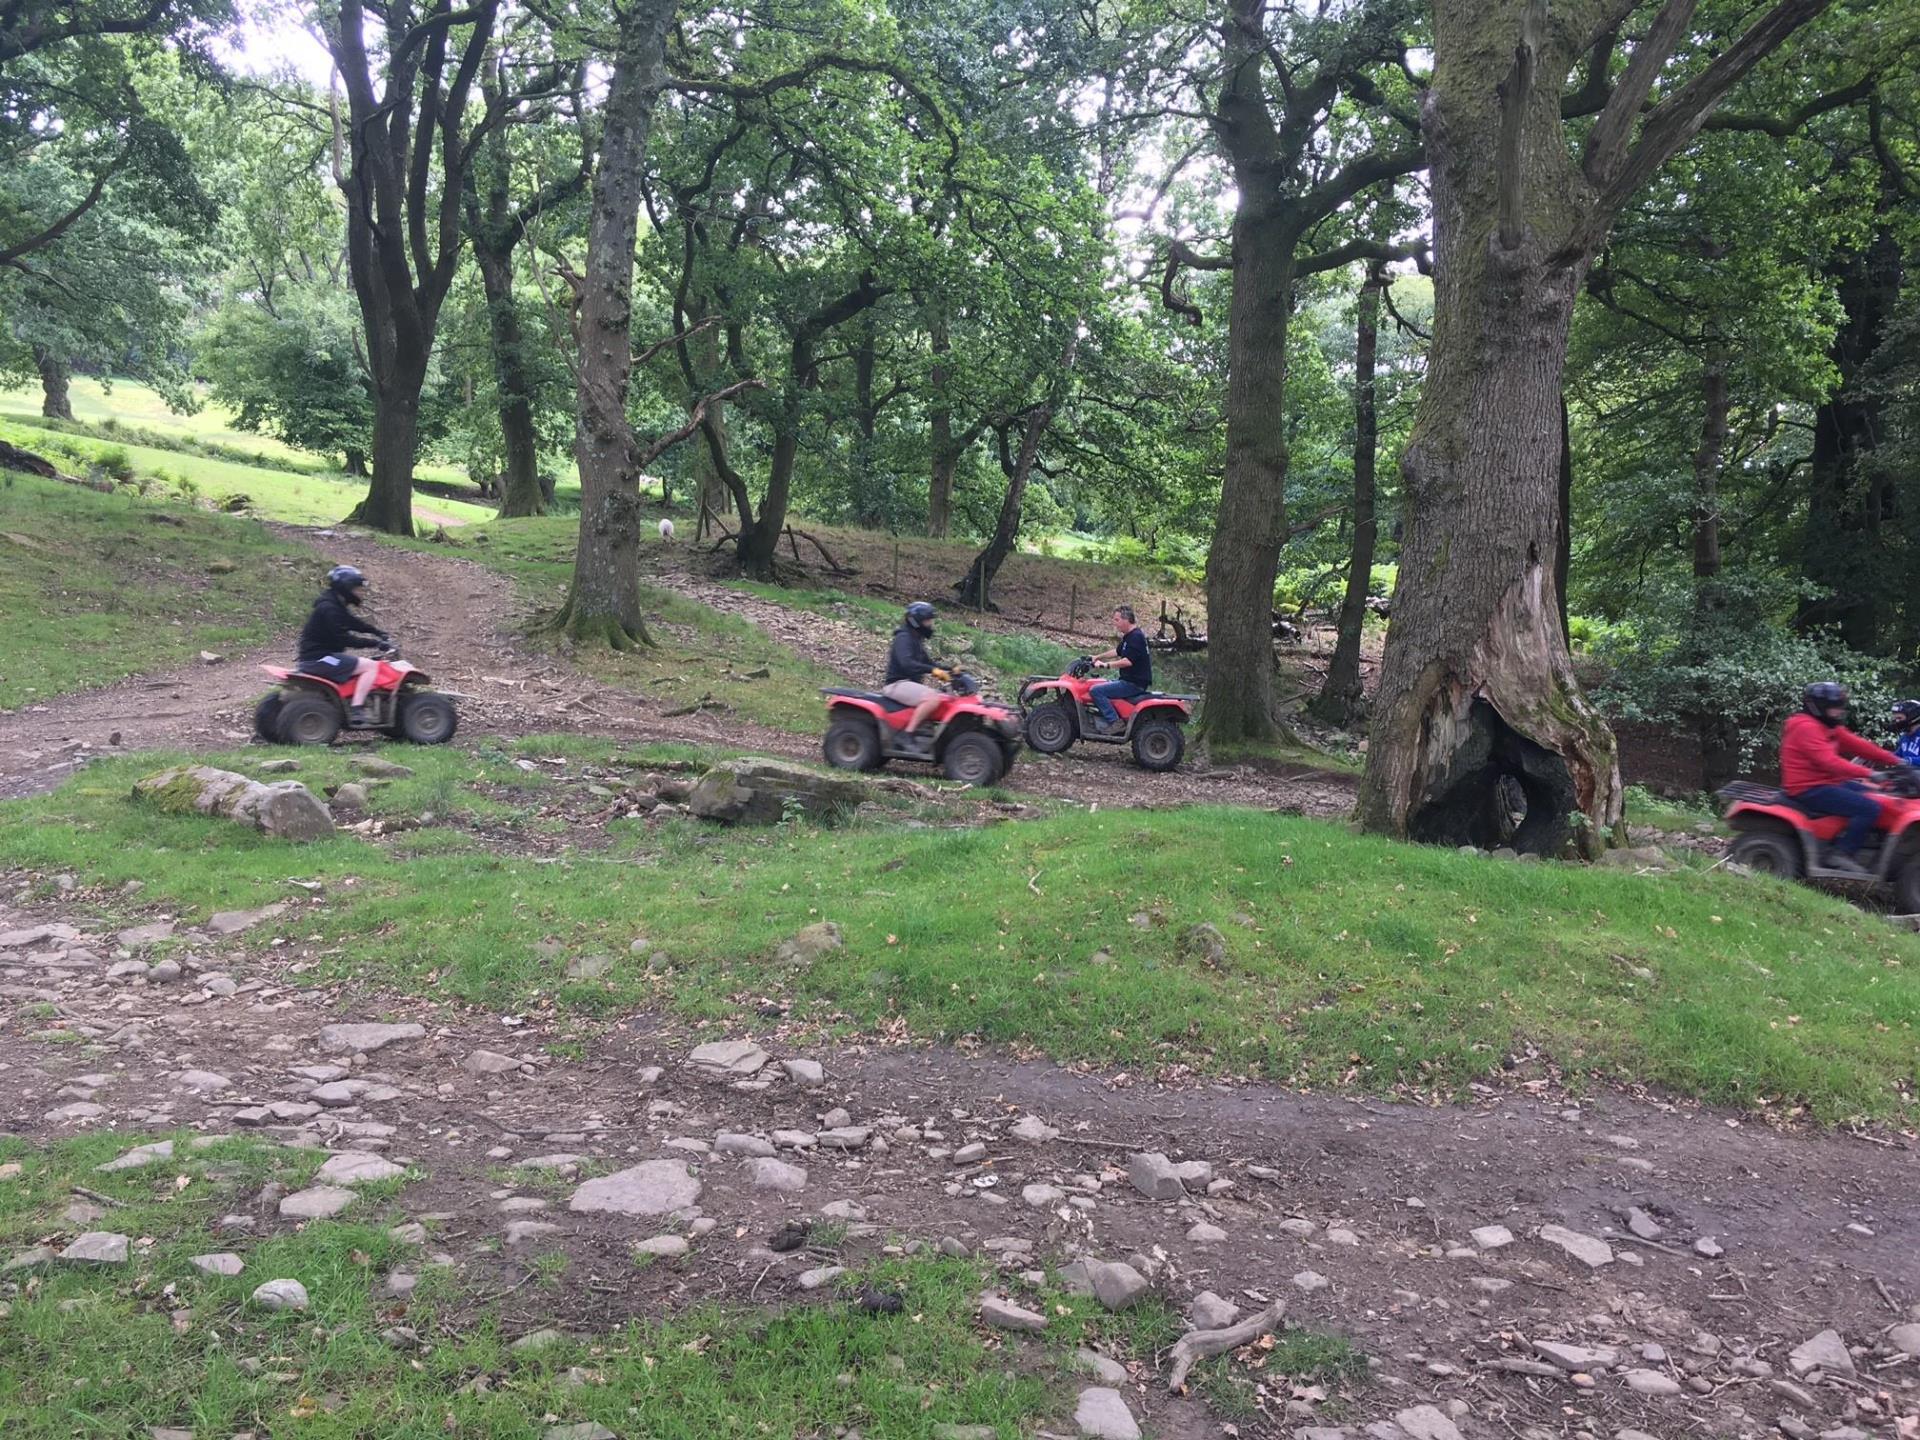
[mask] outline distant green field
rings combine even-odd
[[[75,377],[70,395],[77,422],[95,427],[122,426],[235,449],[262,458],[260,467],[241,460],[195,455],[130,443],[111,435],[63,435],[30,423],[40,417],[39,389],[0,390],[0,437],[40,453],[62,453],[94,459],[110,445],[123,447],[140,475],[184,477],[206,498],[245,493],[253,502],[252,512],[263,518],[298,524],[326,524],[341,521],[363,495],[367,482],[341,473],[335,460],[294,449],[271,437],[234,429],[230,412],[210,403],[192,416],[174,414],[157,392],[136,382],[116,379],[109,390],[97,379]],[[416,495],[416,517],[424,525],[459,525],[490,519],[494,512],[487,507],[431,495]],[[465,486],[468,476],[457,468],[422,464],[415,469],[419,479]],[[282,467],[298,466],[297,475]]]
[[[78,469],[123,451],[138,479],[156,496],[205,499],[217,504],[233,496],[246,496],[249,511],[258,517],[296,524],[321,525],[342,521],[363,496],[366,483],[337,473],[297,473],[104,439],[51,432],[20,423],[0,420],[0,438],[46,456],[66,468]],[[422,495],[415,498],[415,518],[423,525],[464,525],[493,518],[491,509],[466,502]]]

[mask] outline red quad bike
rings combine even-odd
[[[1017,699],[1024,714],[1025,741],[1043,755],[1065,752],[1080,738],[1095,743],[1131,744],[1135,761],[1148,771],[1165,772],[1177,767],[1184,753],[1184,726],[1192,717],[1195,697],[1151,691],[1135,699],[1112,701],[1121,724],[1110,732],[1102,726],[1090,694],[1097,683],[1091,657],[1079,657],[1060,677],[1030,676],[1023,683]]]
[[[261,666],[279,685],[257,702],[254,733],[264,742],[292,745],[327,745],[344,729],[364,728],[425,745],[447,743],[455,733],[458,717],[451,697],[425,688],[429,676],[398,657],[397,650],[386,650],[373,658],[377,673],[366,703],[367,723],[359,728],[350,724],[351,679],[341,684],[287,667]]]
[[[1846,827],[1842,817],[1811,817],[1781,790],[1737,780],[1719,793],[1730,804],[1724,816],[1735,835],[1729,858],[1755,871],[1791,879],[1859,881],[1861,877],[1833,869],[1824,864],[1827,845]],[[1902,913],[1920,913],[1920,778],[1902,769],[1868,783],[1882,810],[1874,832],[1856,858],[1878,887],[1890,889]]]
[[[822,744],[826,760],[837,769],[875,771],[894,759],[936,763],[949,780],[984,787],[997,783],[1010,770],[1019,751],[1019,718],[1012,709],[981,697],[973,677],[957,671],[949,682],[950,692],[929,719],[940,730],[931,754],[906,731],[915,707],[892,700],[881,693],[849,689],[826,689],[821,692],[827,699],[829,724]]]

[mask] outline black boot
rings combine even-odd
[[[373,723],[369,714],[368,708],[364,706],[353,706],[349,708],[348,722],[349,728],[371,728]]]

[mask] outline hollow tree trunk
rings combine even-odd
[[[43,389],[42,417],[71,421],[75,419],[70,396],[70,371],[64,359],[46,347],[34,345],[33,352]]]
[[[673,0],[636,0],[622,16],[618,48],[603,110],[603,139],[592,191],[587,254],[578,318],[579,356],[575,453],[581,479],[582,504],[574,573],[567,599],[552,623],[576,640],[597,640],[619,648],[651,643],[640,611],[638,553],[641,520],[637,445],[625,411],[631,375],[631,296],[633,261],[645,157],[655,104],[665,77],[663,55]]]
[[[1271,204],[1243,185],[1233,227],[1233,280],[1230,304],[1226,450],[1222,489],[1206,570],[1208,650],[1202,727],[1213,740],[1264,740],[1274,736],[1272,610],[1278,560],[1285,536],[1285,483],[1289,459],[1286,424],[1286,346],[1291,313],[1296,243],[1292,229]]]
[[[1405,538],[1357,815],[1366,829],[1421,841],[1494,847],[1504,840],[1495,796],[1502,780],[1516,781],[1526,798],[1525,817],[1507,844],[1529,853],[1598,852],[1619,831],[1622,789],[1612,734],[1578,687],[1559,617],[1555,568],[1560,524],[1561,386],[1569,319],[1598,234],[1563,137],[1558,84],[1528,86],[1519,64],[1505,76],[1528,5],[1437,0],[1435,71],[1424,114],[1433,195],[1436,323],[1429,366],[1413,431],[1402,458]],[[1569,71],[1571,55],[1541,36],[1537,73],[1555,80]],[[1514,130],[1503,135],[1501,92],[1522,96]]]
[[[1371,269],[1358,295],[1356,328],[1355,437],[1353,457],[1353,549],[1346,588],[1338,618],[1336,646],[1325,685],[1314,709],[1328,723],[1345,725],[1359,712],[1363,699],[1359,660],[1372,568],[1377,542],[1376,494],[1377,424],[1375,385],[1378,319],[1385,278],[1378,269]]]
[[[513,291],[512,253],[493,250],[476,228],[471,238],[472,252],[481,275],[488,313],[490,349],[497,394],[497,411],[503,439],[504,471],[500,477],[502,518],[537,516],[546,513],[550,497],[544,492],[539,473],[537,441],[533,421],[532,384],[526,357],[526,340]]]
[[[930,377],[929,417],[931,453],[927,534],[932,538],[947,538],[951,523],[952,496],[959,456],[954,446],[952,405],[945,389],[952,375],[947,359],[951,352],[950,331],[944,315],[936,315],[929,321],[929,338],[933,361]]]
[[[1718,345],[1708,352],[1701,378],[1703,417],[1700,442],[1693,459],[1693,489],[1691,511],[1692,566],[1695,599],[1694,632],[1687,661],[1692,667],[1704,666],[1712,657],[1712,647],[1718,643],[1717,628],[1726,604],[1719,581],[1721,556],[1719,484],[1729,435],[1728,356]],[[1737,775],[1740,753],[1738,718],[1727,714],[1720,696],[1709,692],[1698,694],[1690,719],[1701,753],[1703,791],[1711,794]]]

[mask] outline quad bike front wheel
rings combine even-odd
[[[1036,707],[1027,715],[1024,726],[1026,742],[1036,751],[1045,754],[1061,753],[1071,747],[1077,737],[1074,719],[1069,706],[1058,702],[1050,702]]]
[[[318,695],[298,694],[284,700],[279,709],[277,732],[280,744],[324,746],[332,743],[341,729],[343,717],[338,703]]]
[[[444,744],[452,739],[457,728],[457,713],[451,698],[435,691],[415,690],[400,696],[400,732],[409,742],[424,745]]]
[[[832,721],[826,732],[823,743],[823,752],[828,763],[835,768],[865,772],[878,769],[882,762],[879,738],[872,721],[863,717],[846,716]]]
[[[279,719],[284,700],[282,692],[276,689],[264,694],[257,703],[254,714],[254,734],[259,741],[266,744],[279,744]]]
[[[1002,755],[1000,745],[988,735],[970,730],[954,738],[946,747],[942,760],[943,773],[948,780],[980,787],[992,786],[1002,775]]]
[[[1156,772],[1172,771],[1179,764],[1184,752],[1184,733],[1180,725],[1170,720],[1150,718],[1135,725],[1131,744],[1135,760],[1144,769]]]
[[[1740,832],[1733,841],[1729,858],[1757,873],[1772,875],[1789,880],[1799,879],[1803,872],[1803,856],[1800,844],[1795,838],[1775,831],[1760,830]]]

